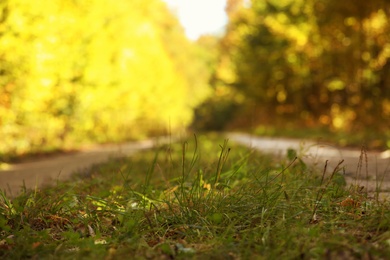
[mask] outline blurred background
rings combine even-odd
[[[357,1],[347,0],[231,0],[223,1],[171,0],[115,0],[3,0],[0,4],[0,154],[2,160],[21,155],[76,148],[86,144],[119,142],[179,132],[226,131],[245,131],[261,135],[319,138],[342,145],[363,145],[377,149],[390,148],[390,0]]]

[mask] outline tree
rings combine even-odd
[[[177,20],[162,1],[124,0],[113,1],[103,0],[80,1],[44,0],[38,2],[25,0],[8,0],[1,3],[0,10],[2,15],[0,21],[0,55],[3,61],[0,70],[0,134],[7,141],[0,144],[0,153],[20,153],[64,147],[82,142],[111,142],[143,137],[154,134],[181,129],[191,122],[194,107],[208,95],[208,75],[204,70],[203,63],[199,61],[197,48],[186,39],[182,28]]]
[[[388,107],[390,95],[387,85],[388,79],[389,5],[388,1],[378,0],[368,3],[364,2],[324,0],[320,1],[306,0],[293,1],[289,0],[278,1],[274,0],[252,0],[249,5],[238,1],[230,1],[228,30],[222,42],[224,52],[221,61],[228,58],[231,74],[236,75],[227,80],[222,77],[219,78],[242,93],[248,101],[255,103],[265,112],[258,116],[264,121],[276,118],[288,119],[308,125],[326,126],[334,130],[340,129],[352,131],[365,128],[367,123],[385,131],[388,127],[385,118],[389,116]],[[227,63],[220,62],[221,69]]]

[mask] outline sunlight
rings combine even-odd
[[[226,0],[212,0],[214,1],[206,0],[164,0],[177,15],[185,30],[186,34],[190,39],[195,40],[201,35],[206,34],[212,33],[213,34],[222,32],[227,22],[227,18],[226,14],[224,10],[226,4]]]

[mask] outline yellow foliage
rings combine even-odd
[[[191,120],[193,107],[206,97],[207,89],[208,75],[203,73],[201,63],[191,67],[190,63],[197,59],[193,46],[186,39],[177,21],[160,0],[145,1],[141,0],[119,0],[115,1],[101,0],[77,1],[49,0],[34,1],[26,0],[9,0],[4,10],[7,14],[0,26],[0,55],[5,60],[0,70],[5,71],[0,77],[0,135],[12,141],[0,145],[0,153],[14,152],[19,153],[42,148],[41,146],[60,147],[68,140],[75,142],[94,141],[105,142],[145,136],[149,133],[155,133],[178,129],[189,124]],[[173,53],[168,45],[180,45],[180,56]]]

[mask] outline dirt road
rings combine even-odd
[[[335,148],[328,145],[313,142],[281,138],[276,138],[256,137],[245,134],[228,134],[227,137],[232,141],[243,144],[266,153],[284,156],[289,148],[296,150],[301,158],[307,163],[315,165],[323,169],[326,160],[329,160],[328,169],[330,173],[340,160],[344,158],[345,175],[347,182],[351,184],[357,184],[368,187],[369,191],[375,191],[379,184],[381,191],[390,192],[390,156],[389,152],[367,152],[367,165],[364,158],[362,167],[358,169],[359,158],[361,154],[360,150]],[[94,164],[105,162],[110,158],[128,156],[140,150],[151,148],[158,143],[160,144],[170,142],[169,138],[159,138],[161,139],[115,145],[98,146],[75,153],[59,155],[48,158],[35,161],[3,166],[0,170],[0,189],[6,191],[8,196],[15,196],[19,194],[23,184],[28,189],[32,189],[46,185],[52,185],[59,181],[67,180],[71,174],[90,167]]]
[[[35,161],[5,165],[3,164],[0,170],[0,189],[6,192],[10,197],[17,196],[21,191],[21,187],[24,186],[28,189],[33,189],[36,187],[41,187],[47,185],[53,185],[58,181],[62,181],[68,179],[72,173],[88,168],[95,164],[102,163],[112,158],[119,157],[128,156],[140,150],[151,148],[157,144],[170,141],[166,138],[160,138],[160,139],[114,145],[107,145],[97,146],[73,153],[51,156],[45,159],[39,159]]]
[[[327,172],[332,172],[341,159],[345,160],[342,165],[345,170],[345,178],[348,184],[355,184],[367,187],[368,191],[373,192],[378,189],[382,192],[390,192],[390,151],[377,152],[369,151],[366,152],[367,158],[366,162],[365,153],[360,161],[361,151],[362,150],[356,149],[339,148],[324,144],[308,141],[280,138],[257,137],[246,134],[228,134],[229,139],[236,142],[253,148],[266,153],[270,153],[282,156],[285,156],[289,148],[296,150],[299,156],[304,162],[318,167],[323,171],[327,159],[328,161]],[[361,167],[357,167],[361,162]]]

